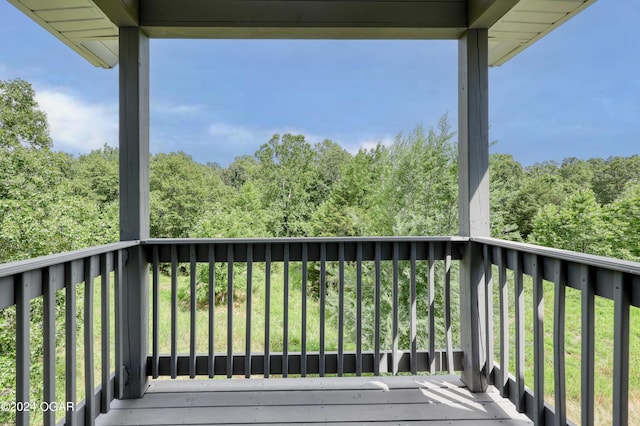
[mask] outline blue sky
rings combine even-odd
[[[439,117],[447,112],[454,129],[457,124],[457,43],[453,41],[250,41],[228,40],[151,40],[151,149],[153,153],[183,150],[201,162],[215,161],[227,166],[235,156],[251,154],[274,133],[303,133],[311,143],[330,138],[352,152],[379,142],[390,143],[398,133],[411,131],[416,125],[435,126]],[[598,0],[594,5],[510,61],[490,71],[490,139],[497,142],[491,152],[509,153],[525,165],[572,156],[582,158],[640,154],[640,48],[634,28],[640,15],[639,0]],[[56,149],[77,154],[87,152],[104,144],[117,145],[118,71],[95,68],[4,0],[0,0],[0,79],[22,78],[34,84],[40,105],[48,114]]]

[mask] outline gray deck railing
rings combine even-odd
[[[121,293],[121,273],[127,248],[138,245],[139,242],[113,244],[0,265],[0,311],[15,306],[16,340],[15,391],[15,405],[9,404],[10,411],[15,411],[15,424],[28,425],[31,413],[42,414],[44,425],[56,425],[56,412],[63,408],[58,405],[64,400],[65,424],[90,424],[96,416],[109,410],[110,401],[122,393],[117,390],[123,383],[122,377],[115,367],[120,364],[122,346],[118,331],[122,325],[118,321],[119,298]],[[30,334],[40,332],[32,328],[31,308],[37,298],[42,298],[43,368],[43,394],[34,400],[31,396],[30,376],[32,367],[30,340]],[[56,351],[56,293],[64,289],[61,295],[65,301],[64,324],[64,369],[65,395],[56,395],[56,357],[61,355]],[[101,305],[98,313],[101,321],[101,376],[98,380],[101,385],[95,386],[94,367],[94,279],[100,278]],[[77,371],[78,367],[77,340],[79,307],[83,313],[83,352],[80,356],[84,358],[84,394],[90,396],[81,401],[77,401]],[[83,306],[77,307],[77,287],[84,282]],[[115,320],[115,347],[111,347],[110,338]],[[115,318],[110,317],[110,308],[115,305]],[[113,291],[115,299],[111,304],[110,296]],[[111,358],[115,354],[115,364],[111,365]],[[12,372],[2,371],[3,376]],[[111,276],[113,271],[113,289]]]
[[[266,239],[260,240],[150,240],[143,243],[153,270],[152,293],[152,352],[148,359],[147,371],[150,376],[205,376],[264,375],[334,375],[373,373],[460,371],[462,351],[453,349],[452,337],[451,262],[460,258],[461,248],[467,240],[455,237],[431,238],[377,238]],[[216,307],[214,291],[209,291],[207,303],[208,315],[207,345],[209,353],[198,353],[196,346],[196,277],[198,264],[209,265],[207,289],[215,288],[216,265],[223,265],[223,278],[227,283],[226,305]],[[171,277],[171,303],[171,335],[168,353],[160,354],[159,311],[159,278],[161,269],[169,270]],[[330,263],[337,271],[335,282],[338,296],[337,351],[330,352],[326,348],[328,269]],[[234,351],[233,323],[235,304],[233,293],[240,279],[246,288],[246,299],[241,308],[247,317],[244,335],[244,351]],[[190,280],[189,298],[190,318],[188,329],[178,330],[178,271],[181,263],[187,264],[185,274]],[[264,280],[264,305],[263,329],[256,330],[251,326],[255,303],[252,298],[252,287],[255,273]],[[307,313],[311,280],[309,276],[310,264],[318,274],[313,285],[318,287],[318,299],[320,314],[318,329],[311,331]],[[300,272],[299,285],[301,308],[298,318],[292,318],[289,300],[292,286],[291,271],[294,262]],[[429,308],[426,313],[417,311],[417,266],[420,262],[424,266]],[[282,308],[282,329],[273,331],[270,307],[274,301],[271,293],[275,286],[281,286],[284,297],[278,301]],[[356,306],[355,327],[351,351],[347,351],[345,305]],[[363,318],[363,280],[374,286],[373,317]],[[381,290],[386,279],[393,298],[391,318],[381,318]],[[409,347],[399,347],[400,311],[409,317]],[[219,339],[215,335],[215,322],[222,315],[226,323],[226,341],[222,352],[214,350]],[[418,347],[417,322],[428,317],[429,339],[427,346]],[[373,347],[363,351],[363,321],[374,322]],[[177,333],[189,333],[189,354],[178,354]],[[392,343],[385,348],[381,334],[381,322],[391,320]],[[345,292],[345,267],[355,268],[354,293]],[[444,348],[436,348],[435,329],[436,319],[444,322]],[[299,332],[299,350],[292,351],[289,337],[295,326]],[[251,347],[253,333],[265,333],[260,350]],[[310,331],[319,335],[319,345],[312,347],[307,343]],[[274,334],[282,336],[282,345],[274,352],[271,340]],[[410,295],[404,307],[400,301],[400,286],[408,290]],[[435,310],[436,293],[444,302],[444,310]],[[275,266],[282,269],[279,282],[275,282],[272,272]],[[407,277],[401,276],[400,262],[406,262]],[[435,277],[437,262],[443,264],[438,268],[442,276]],[[381,276],[386,267],[390,272],[388,277]],[[238,267],[246,268],[239,278]]]
[[[491,382],[523,412],[537,424],[567,425],[565,361],[565,337],[566,288],[572,288],[580,292],[581,350],[581,425],[594,425],[594,369],[596,337],[594,296],[614,301],[614,321],[612,325],[614,338],[613,357],[613,387],[612,425],[624,425],[628,423],[629,353],[629,306],[640,307],[640,263],[632,262],[488,238],[472,238],[472,244],[482,244],[484,254],[486,294],[493,294],[493,266],[497,267],[499,303],[497,308],[499,325],[499,354],[497,362],[489,363],[488,376]],[[543,281],[553,282],[553,341],[554,405],[545,403],[544,332],[544,300]],[[531,276],[533,301],[533,389],[525,388],[525,333],[524,276]],[[486,339],[486,359],[494,360],[494,345],[493,326],[494,310],[492,297],[488,297],[486,309],[487,332]],[[515,339],[515,375],[510,374],[509,345],[510,337]],[[515,306],[515,325],[514,336],[509,335],[509,305]],[[511,286],[507,277],[507,270],[514,272]]]
[[[488,238],[406,238],[374,237],[370,238],[157,240],[114,244],[0,266],[0,311],[15,306],[16,367],[14,373],[16,378],[15,403],[30,401],[31,340],[33,321],[31,310],[35,299],[42,298],[43,362],[44,388],[40,403],[71,402],[76,406],[65,413],[65,424],[91,424],[98,413],[108,411],[111,399],[121,397],[127,380],[123,365],[124,330],[123,317],[123,272],[130,249],[141,247],[152,269],[150,334],[151,348],[142,369],[151,377],[201,376],[342,375],[346,374],[461,371],[463,352],[454,348],[452,329],[459,317],[453,313],[459,302],[451,298],[457,263],[468,244],[477,244],[484,257],[486,303],[478,320],[485,322],[483,347],[488,361],[482,374],[536,423],[571,424],[567,417],[565,366],[565,334],[566,288],[580,291],[581,331],[581,424],[594,424],[595,296],[614,301],[613,391],[612,424],[628,424],[629,354],[629,307],[640,307],[640,264]],[[203,343],[197,339],[197,265],[209,265],[205,288],[213,288],[220,277],[226,280],[227,299],[216,305],[215,292],[207,292],[206,351],[198,352]],[[545,402],[544,281],[553,285],[553,345],[554,403]],[[64,300],[64,367],[65,395],[56,395],[56,329],[56,294]],[[533,331],[533,381],[525,386],[526,328],[525,287],[531,286]],[[100,367],[94,369],[94,280],[99,281]],[[178,326],[178,289],[183,286],[187,279],[189,327]],[[234,350],[233,312],[244,309],[243,350]],[[381,335],[386,317],[380,303],[388,289],[392,302],[389,330],[393,338],[386,343]],[[170,309],[170,342],[162,342],[159,315],[161,309]],[[84,357],[84,394],[92,397],[77,402],[78,357]],[[337,299],[337,321],[328,321],[328,288]],[[288,304],[294,290],[301,301],[299,317],[292,318]],[[325,332],[337,325],[337,350],[329,351]],[[374,337],[370,349],[363,341],[363,327],[373,322]],[[226,320],[226,337],[221,343],[214,333],[217,320]],[[312,325],[308,317],[310,303],[319,304],[320,320]],[[272,306],[282,307],[281,329],[274,331]],[[160,286],[170,282],[170,303],[164,306],[160,298]],[[240,305],[234,303],[233,294],[241,283],[246,289],[246,298]],[[264,300],[252,300],[252,286],[258,282],[264,286]],[[263,326],[258,330],[251,325],[258,314],[257,303],[263,303]],[[30,411],[20,410],[15,413],[16,424],[29,424]],[[315,348],[307,341],[312,327],[318,327],[319,343]],[[187,353],[179,352],[178,335],[189,335]],[[55,425],[55,412],[43,410],[44,425]],[[263,348],[254,348],[250,336],[263,333]],[[372,315],[366,314],[363,291],[374,293],[365,302],[373,304]],[[78,304],[78,286],[84,284],[83,303]],[[345,306],[355,306],[353,319],[346,315]],[[408,345],[398,341],[403,331],[409,335]],[[300,339],[294,343],[288,337],[295,328]],[[77,340],[78,321],[83,328],[83,340]],[[280,288],[283,298],[275,301],[274,290]],[[426,312],[417,308],[420,297],[426,305]],[[282,343],[270,342],[276,334],[282,335]],[[309,296],[312,285],[317,287],[316,299]],[[443,325],[438,336],[435,323]],[[94,370],[101,370],[97,381]]]

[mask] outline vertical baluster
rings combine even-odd
[[[533,312],[534,344],[534,423],[539,424],[544,424],[544,304],[543,281],[543,258],[539,256],[533,256]]]
[[[123,333],[123,317],[122,284],[123,268],[124,264],[123,259],[123,251],[119,250],[115,253],[114,266],[114,298],[115,328],[114,332],[115,350],[115,379],[116,389],[114,389],[117,398],[122,398],[124,393],[123,345],[122,339]]]
[[[399,338],[399,309],[398,305],[399,295],[399,250],[398,243],[394,241],[393,246],[392,264],[393,272],[393,287],[392,294],[393,300],[392,305],[392,316],[393,314],[392,325],[393,340],[392,347],[392,356],[393,362],[392,371],[393,375],[397,375],[399,366],[399,354],[398,350]]]
[[[357,242],[357,255],[356,266],[357,270],[356,279],[356,333],[356,376],[362,376],[362,242]]]
[[[342,377],[344,370],[344,358],[343,360],[344,352],[344,243],[340,243],[339,246],[339,307],[338,330],[338,376]]]
[[[516,409],[520,412],[524,412],[525,408],[524,379],[525,360],[524,359],[525,352],[524,346],[525,342],[524,329],[524,293],[523,282],[522,259],[519,252],[513,251],[514,261],[515,298],[516,348]]]
[[[196,372],[196,314],[197,310],[196,277],[196,249],[194,244],[190,244],[189,247],[190,273],[190,340],[189,363],[189,374],[190,378],[195,378]]]
[[[486,296],[486,322],[487,326],[486,331],[486,375],[490,384],[495,384],[494,369],[494,316],[493,293],[493,282],[492,259],[491,247],[485,244],[483,247],[483,251],[485,278],[485,284],[486,288],[485,292]]]
[[[500,315],[500,367],[501,375],[499,385],[500,392],[502,397],[508,397],[509,365],[509,321],[508,288],[506,265],[506,260],[504,257],[504,250],[498,247],[498,258],[499,280],[500,291],[499,293]]]
[[[284,249],[284,295],[283,299],[284,304],[283,321],[283,347],[282,370],[282,375],[286,378],[288,374],[288,328],[289,294],[289,244],[285,242]]]
[[[250,378],[251,374],[251,326],[252,318],[251,314],[252,308],[252,280],[253,258],[253,245],[249,243],[247,246],[247,268],[246,311],[245,327],[246,331],[245,340],[245,363],[244,367],[245,371],[245,378]]]
[[[234,250],[233,245],[229,243],[227,253],[227,277],[228,281],[227,292],[227,360],[227,378],[231,378],[233,374],[233,312],[234,286],[233,282],[234,268]]]
[[[208,318],[209,337],[208,348],[208,374],[209,378],[213,378],[215,375],[215,309],[216,293],[215,270],[215,246],[211,243],[208,248],[208,256],[209,272],[208,281],[209,285],[208,300],[209,309]]]
[[[43,401],[49,403],[56,401],[55,391],[56,389],[56,376],[55,372],[56,360],[56,303],[54,277],[50,267],[43,270],[42,282],[44,286],[43,307],[43,330],[44,336],[43,347],[44,351],[43,374],[44,383],[43,396]],[[44,410],[44,426],[55,426],[55,410]]]
[[[157,245],[152,246],[152,273],[153,277],[152,282],[152,295],[153,299],[152,314],[153,318],[152,327],[152,376],[154,379],[159,377],[159,274],[160,276],[159,267],[159,249]]]
[[[308,258],[308,248],[306,243],[303,243],[302,250],[302,277],[301,304],[302,302],[301,311],[301,376],[306,378],[307,370],[307,338],[306,334],[307,324],[306,325],[307,317],[307,296],[308,264],[307,266]]]
[[[430,374],[435,374],[436,370],[435,355],[435,247],[433,243],[429,243],[428,254],[428,294],[429,310],[428,314],[429,330],[429,370]]]
[[[445,313],[446,348],[447,368],[449,374],[453,374],[454,370],[452,340],[451,311],[451,243],[447,242],[446,246],[445,265],[444,295]]]
[[[112,262],[108,262],[112,257],[113,253],[108,254],[103,254],[100,259],[101,283],[101,364],[102,374],[101,378],[102,382],[101,401],[101,413],[105,413],[109,412],[112,392],[110,377],[111,373],[110,360],[110,314],[109,310],[110,304],[110,267]]]
[[[581,280],[581,314],[582,326],[581,331],[582,337],[581,360],[581,413],[583,425],[594,425],[594,357],[595,335],[594,285],[591,281],[589,266],[583,265],[580,272]]]
[[[628,425],[628,398],[629,376],[629,335],[630,331],[629,320],[629,300],[628,287],[625,282],[624,275],[620,272],[614,272],[613,278],[614,294],[614,367],[613,390],[613,425]]]
[[[87,257],[84,261],[84,344],[85,404],[85,425],[93,425],[95,417],[94,380],[94,361],[93,324],[94,320],[93,309],[94,295],[93,276],[92,259]]]
[[[380,311],[381,307],[381,247],[380,242],[375,242],[375,299],[374,340],[374,371],[375,375],[380,375],[380,351],[381,329],[381,315]]]
[[[411,301],[410,314],[410,328],[411,350],[411,371],[415,376],[417,373],[417,308],[416,269],[416,243],[412,241],[410,248],[410,297]]]
[[[30,355],[30,277],[28,273],[25,273],[14,276],[14,286],[16,297],[16,403],[22,403],[29,404],[30,400],[30,368],[31,368]],[[29,410],[18,410],[16,412],[16,421],[18,425],[29,425]]]
[[[326,244],[321,242],[320,251],[320,289],[319,287],[320,295],[320,347],[319,374],[323,378],[325,374],[325,320],[326,286]]]
[[[177,317],[178,311],[177,302],[178,284],[177,275],[178,269],[177,246],[173,243],[171,246],[171,360],[170,358],[171,363],[170,370],[171,378],[177,378]]]
[[[271,244],[266,244],[265,253],[265,323],[264,346],[264,377],[267,378],[270,376],[270,303],[271,295],[270,297],[271,287]]]
[[[554,297],[555,301],[554,306],[554,376],[555,412],[556,412],[554,424],[557,426],[566,426],[566,387],[565,364],[565,291],[566,276],[563,260],[557,259],[554,266]]]
[[[67,403],[76,404],[76,386],[77,388],[76,377],[77,362],[76,353],[76,339],[77,323],[76,316],[77,306],[75,280],[71,263],[65,263],[65,295],[66,299],[65,312],[65,355],[66,359],[65,378],[65,399]],[[72,426],[76,426],[76,417],[74,409],[66,411],[66,424]]]

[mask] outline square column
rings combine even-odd
[[[120,192],[120,241],[149,239],[149,39],[138,27],[119,28],[120,125],[119,160]],[[117,361],[117,375],[120,379],[117,385],[118,397],[122,399],[141,398],[149,385],[146,374],[146,359],[148,352],[148,266],[141,246],[136,246],[126,252],[123,274],[121,309],[122,321],[121,352]]]
[[[488,131],[488,29],[469,29],[459,41],[459,119],[458,138],[459,220],[459,235],[473,237],[490,236],[489,208]],[[470,242],[467,246],[460,264],[460,300],[461,344],[464,352],[462,380],[473,393],[486,391],[487,381],[485,370],[486,354],[486,319],[484,280],[484,265],[480,246]]]

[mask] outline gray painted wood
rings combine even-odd
[[[393,275],[393,290],[392,298],[393,296],[392,309],[392,335],[393,339],[392,346],[393,362],[392,371],[393,375],[397,375],[399,369],[398,365],[399,327],[399,254],[398,244],[394,242],[393,249],[393,259],[392,263]]]
[[[417,299],[416,276],[416,247],[415,243],[411,243],[410,264],[410,334],[411,356],[411,371],[413,375],[417,374],[417,359],[416,355],[417,347]]]
[[[213,378],[214,374],[215,352],[215,284],[215,247],[212,245],[208,245],[208,263],[209,271],[208,282],[209,286],[208,301],[208,331],[209,329],[208,337],[208,374],[209,378]]]
[[[95,399],[90,397],[94,391],[94,338],[93,334],[94,326],[94,313],[93,309],[94,295],[94,284],[91,258],[86,258],[84,266],[84,355],[84,390],[86,396],[85,401],[84,425],[93,425],[96,413]]]
[[[268,378],[270,374],[270,359],[269,355],[270,351],[270,325],[271,285],[271,245],[266,245],[265,262],[265,321],[264,342],[265,340],[264,349],[264,377]]]
[[[445,341],[447,357],[447,369],[449,374],[453,374],[454,370],[452,353],[453,349],[452,336],[451,311],[451,248],[448,244],[446,252],[443,288],[444,294],[443,298],[444,302]]]
[[[108,412],[110,400],[113,398],[113,390],[111,384],[111,338],[110,294],[111,290],[110,279],[110,271],[113,264],[113,254],[104,254],[100,256],[100,270],[101,278],[100,282],[101,288],[101,371],[101,390],[100,409],[102,413]]]
[[[467,25],[467,3],[461,0],[447,1],[379,1],[345,0],[337,2],[323,0],[290,2],[279,0],[220,0],[204,2],[193,0],[183,0],[180,7],[170,0],[159,0],[147,1],[141,0],[140,5],[140,23],[151,37],[183,37],[192,38],[196,36],[214,38],[280,38],[371,38],[384,39],[445,38],[456,39]]]
[[[566,291],[564,283],[565,279],[564,263],[560,260],[556,260],[554,270],[554,344],[553,348],[554,358],[554,385],[555,405],[556,415],[554,421],[555,426],[564,426],[567,424],[566,413],[566,385],[565,362],[565,321]]]
[[[70,283],[75,282],[76,277],[73,270],[72,264],[69,262],[65,264],[65,368],[65,402],[70,403],[76,403],[76,392],[77,386],[76,382],[77,360],[76,356],[77,310],[77,306],[76,287]],[[77,425],[77,415],[72,409],[66,412],[66,425],[73,426]]]
[[[380,311],[381,307],[381,259],[380,261],[381,254],[380,252],[381,248],[379,243],[375,243],[375,282],[374,319],[374,372],[376,375],[380,375],[380,337],[381,315]],[[432,356],[430,360],[434,360]]]
[[[289,244],[285,244],[284,249],[284,261],[283,269],[284,267],[283,300],[283,348],[282,371],[282,375],[286,378],[289,370],[288,365],[289,359],[288,354],[289,350],[288,345],[289,334],[288,336],[289,298],[289,256],[290,248]]]
[[[114,305],[115,323],[114,327],[115,363],[115,387],[114,391],[117,398],[122,398],[124,394],[124,384],[125,380],[124,376],[123,359],[123,323],[122,301],[123,295],[123,266],[124,262],[123,255],[123,250],[119,250],[115,253],[114,287]]]
[[[339,298],[338,317],[338,376],[342,376],[344,371],[344,356],[343,358],[344,350],[344,293],[345,285],[344,280],[345,276],[344,263],[345,252],[344,248],[344,244],[340,243],[339,246]]]
[[[459,198],[459,234],[463,236],[489,236],[488,114],[488,31],[484,29],[469,29],[459,40],[458,73],[459,77],[458,94],[458,166]],[[479,391],[486,389],[487,381],[483,371],[486,353],[483,347],[486,330],[484,268],[481,249],[476,245],[468,244],[460,264],[460,294],[461,344],[465,354],[465,364],[462,375],[463,380],[472,390]]]
[[[30,299],[29,295],[30,291],[31,281],[29,271],[19,275],[14,279],[16,298],[16,403],[30,403],[30,372],[31,368],[30,355]],[[29,426],[29,410],[16,410],[16,421],[18,425]]]
[[[505,251],[499,248],[498,253],[499,288],[500,320],[500,380],[498,384],[502,396],[506,397],[508,394],[509,368],[509,308],[508,285],[506,267]]]
[[[534,347],[533,351],[534,365],[534,396],[533,419],[536,424],[544,424],[544,409],[545,400],[544,383],[544,361],[545,357],[544,338],[544,293],[542,275],[542,258],[534,257],[532,268],[534,272],[533,277],[533,343]]]
[[[251,340],[252,330],[251,326],[252,322],[252,285],[253,263],[253,246],[249,245],[247,249],[247,271],[246,296],[245,319],[246,328],[245,339],[245,378],[249,378],[251,375]]]
[[[581,336],[582,340],[581,353],[581,419],[583,425],[594,425],[594,398],[595,388],[594,381],[595,349],[595,322],[594,291],[593,289],[595,284],[592,280],[589,267],[584,264],[581,268],[580,280],[581,292]]]
[[[468,12],[469,20],[468,24],[469,28],[490,28],[497,22],[521,0],[470,0],[468,6]]]
[[[55,275],[50,273],[50,267],[43,269],[43,285],[45,285],[43,301],[43,332],[44,336],[43,343],[43,402],[52,402],[56,401],[56,376],[55,372],[56,362],[56,316]],[[45,426],[55,426],[55,413],[52,409],[43,413]]]
[[[227,288],[227,370],[227,378],[231,378],[233,374],[233,359],[232,355],[233,349],[233,311],[234,289],[234,269],[233,254],[234,246],[229,243],[227,253],[227,279],[228,283]]]
[[[319,341],[320,349],[319,374],[322,378],[325,374],[325,361],[324,357],[325,351],[325,333],[326,311],[326,244],[322,243],[320,249],[320,281],[319,285],[320,297]]]
[[[139,28],[127,27],[119,30],[119,51],[120,65],[119,69],[120,91],[120,162],[120,239],[124,241],[149,238],[149,39]],[[148,383],[145,364],[148,351],[148,267],[142,247],[129,248],[127,261],[124,267],[124,296],[123,359],[124,367],[127,371],[127,380],[124,386],[124,398],[137,398],[143,395]]]
[[[515,314],[515,350],[515,376],[516,387],[515,391],[516,397],[516,409],[520,412],[524,412],[525,406],[525,346],[524,295],[523,274],[522,259],[519,252],[513,252],[514,274],[514,280],[515,288],[514,292]]]
[[[362,243],[358,243],[357,247],[356,274],[356,348],[356,375],[361,377],[362,373]]]
[[[628,425],[628,420],[629,373],[629,338],[630,334],[629,315],[629,299],[627,287],[622,274],[618,272],[614,276],[613,286],[614,286],[614,353],[613,394],[613,425]]]
[[[485,371],[489,384],[494,385],[496,381],[495,378],[493,368],[495,364],[494,345],[494,301],[492,255],[491,251],[488,246],[484,246],[483,251],[485,282],[486,306],[485,310],[486,314],[486,339],[485,343],[486,349],[486,358]]]
[[[301,295],[301,352],[302,356],[301,363],[301,376],[306,378],[307,372],[307,359],[306,355],[307,351],[307,291],[308,269],[308,245],[303,243],[302,252],[302,272]]]
[[[189,275],[190,281],[190,334],[189,357],[189,364],[190,378],[195,378],[196,338],[196,317],[197,309],[196,288],[197,276],[195,252],[195,245],[191,244],[189,247],[190,257],[190,271]]]
[[[429,330],[429,370],[430,374],[435,374],[435,296],[435,256],[433,244],[429,244],[428,255],[428,302],[429,310],[428,314]]]
[[[430,425],[447,424],[465,424],[471,421],[489,425],[506,424],[529,425],[533,423],[515,411],[511,403],[502,399],[494,388],[485,393],[472,393],[462,386],[457,377],[448,376],[428,377],[381,377],[313,378],[289,380],[215,381],[164,381],[152,382],[149,392],[142,400],[114,401],[110,414],[98,418],[98,425],[126,424],[170,424],[181,423],[196,424],[306,424],[310,423],[329,424],[366,424],[372,422],[379,424],[420,424],[428,421]]]
[[[158,375],[159,337],[159,304],[160,300],[159,295],[159,277],[160,273],[158,251],[158,247],[154,246],[152,250],[152,272],[153,276],[152,287],[152,294],[153,302],[152,315],[153,319],[152,326],[152,354],[153,358],[152,363],[152,377],[157,379]]]
[[[171,377],[174,378],[177,376],[177,336],[178,331],[177,326],[178,304],[177,300],[178,292],[178,280],[177,278],[178,270],[177,247],[173,246],[171,248],[171,349],[170,347],[171,355]]]

